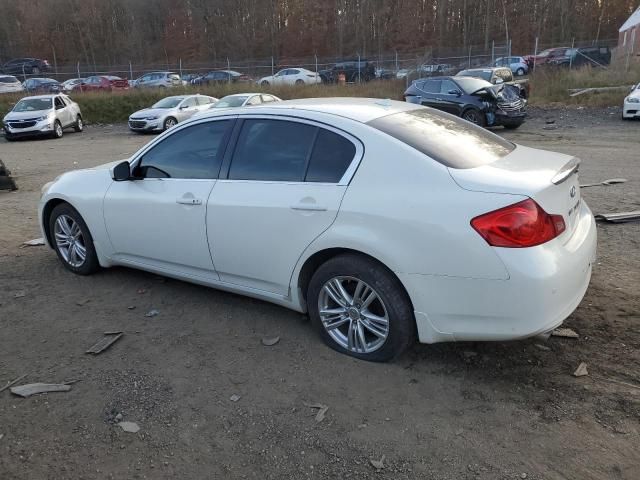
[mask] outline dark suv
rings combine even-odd
[[[11,60],[0,67],[2,73],[14,75],[25,75],[29,74],[36,75],[51,70],[51,67],[48,61],[34,58],[20,58]]]
[[[376,78],[376,72],[375,65],[371,62],[365,59],[345,60],[338,62],[330,69],[323,70],[318,73],[324,83],[338,83],[339,75],[344,74],[346,82],[370,81]]]
[[[611,52],[609,48],[605,46],[601,47],[596,46],[594,47],[588,47],[567,49],[565,55],[556,58],[549,62],[549,65],[568,67],[579,67],[587,65],[596,66],[609,65],[611,61]]]

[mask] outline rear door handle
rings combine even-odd
[[[176,203],[184,205],[197,206],[202,205],[202,200],[193,198],[177,198]]]
[[[327,207],[311,204],[305,204],[301,203],[301,204],[292,205],[290,208],[294,210],[301,211],[315,211],[319,212],[326,211],[329,209]]]

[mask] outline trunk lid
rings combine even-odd
[[[517,145],[515,150],[508,155],[492,163],[471,169],[448,169],[454,180],[461,188],[472,191],[519,195],[530,197],[538,203],[547,213],[562,215],[565,221],[567,232],[572,232],[576,225],[576,218],[581,200],[578,172],[579,160],[574,157],[558,153],[543,151]]]

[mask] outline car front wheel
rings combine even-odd
[[[475,108],[469,108],[463,112],[462,117],[463,119],[482,127],[486,125],[484,114],[479,110]]]
[[[77,132],[82,132],[84,128],[82,117],[79,114],[76,119],[76,121],[74,125],[74,130]]]
[[[390,360],[402,354],[415,340],[415,320],[410,300],[399,280],[386,268],[372,259],[361,255],[348,254],[335,257],[320,266],[313,276],[309,285],[307,297],[310,317],[313,325],[327,345],[339,352],[364,360],[381,362]]]
[[[56,139],[62,138],[63,134],[63,129],[61,124],[57,119],[54,124],[53,133],[54,138],[58,138]]]
[[[51,242],[58,256],[65,268],[79,275],[89,275],[99,269],[99,264],[91,235],[86,224],[78,212],[68,204],[62,203],[54,208],[49,219],[49,227]]]

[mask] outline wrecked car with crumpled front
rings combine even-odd
[[[460,117],[466,120],[483,127],[503,126],[508,129],[516,129],[525,122],[527,101],[521,97],[518,88],[509,84],[494,85],[484,80],[471,77],[460,77],[456,76],[421,79],[414,81],[404,93],[404,101],[438,109]]]

